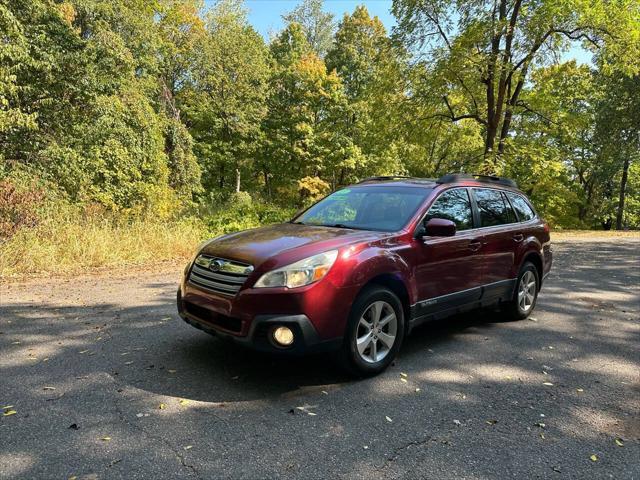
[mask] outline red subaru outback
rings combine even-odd
[[[534,309],[538,292],[552,264],[549,229],[514,182],[504,178],[455,174],[435,180],[397,177],[375,177],[336,191],[286,223],[229,234],[206,242],[185,269],[177,300],[180,316],[194,327],[260,350],[295,353],[332,350],[349,370],[360,375],[375,374],[385,369],[398,353],[404,337],[419,323],[476,308],[499,304],[513,319],[525,319]]]

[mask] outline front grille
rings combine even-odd
[[[207,255],[199,255],[195,261],[189,276],[189,282],[203,289],[229,296],[235,296],[245,282],[248,276],[253,270],[253,266],[243,263],[235,261]]]
[[[212,311],[200,306],[187,301],[185,301],[184,305],[186,312],[200,320],[207,322],[229,331],[240,333],[242,328],[242,321],[239,319],[216,313]]]

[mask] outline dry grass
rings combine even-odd
[[[195,219],[169,222],[146,221],[140,220],[127,223],[97,218],[87,218],[82,221],[52,218],[33,228],[20,229],[11,239],[0,243],[0,278],[16,280],[45,275],[64,275],[118,269],[124,266],[138,265],[143,266],[153,263],[183,261],[189,257],[198,243],[208,236],[202,224]],[[640,231],[600,231],[574,230],[574,231],[552,231],[552,241],[557,243],[594,241],[612,239],[640,239]]]
[[[49,274],[56,275],[83,272],[101,267],[115,267],[119,266],[188,258],[204,235],[202,226],[196,221],[163,222],[137,221],[119,224],[106,220],[66,221],[50,221],[33,228],[21,230],[7,241],[0,243],[0,278],[16,278]]]
[[[640,240],[640,231],[625,231],[611,230],[607,231],[599,230],[555,230],[551,232],[551,240],[558,243],[574,241],[582,242],[589,241],[623,239],[631,239]]]

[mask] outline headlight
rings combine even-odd
[[[310,257],[281,268],[263,274],[253,287],[257,288],[268,287],[284,287],[293,288],[307,285],[322,279],[327,273],[336,260],[338,253],[337,249]]]

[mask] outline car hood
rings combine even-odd
[[[386,233],[338,228],[305,225],[289,223],[282,223],[229,234],[212,240],[201,249],[202,253],[247,263],[257,267],[265,261],[281,254],[287,257],[287,262],[294,261],[325,251],[364,241],[373,241],[388,235]]]

